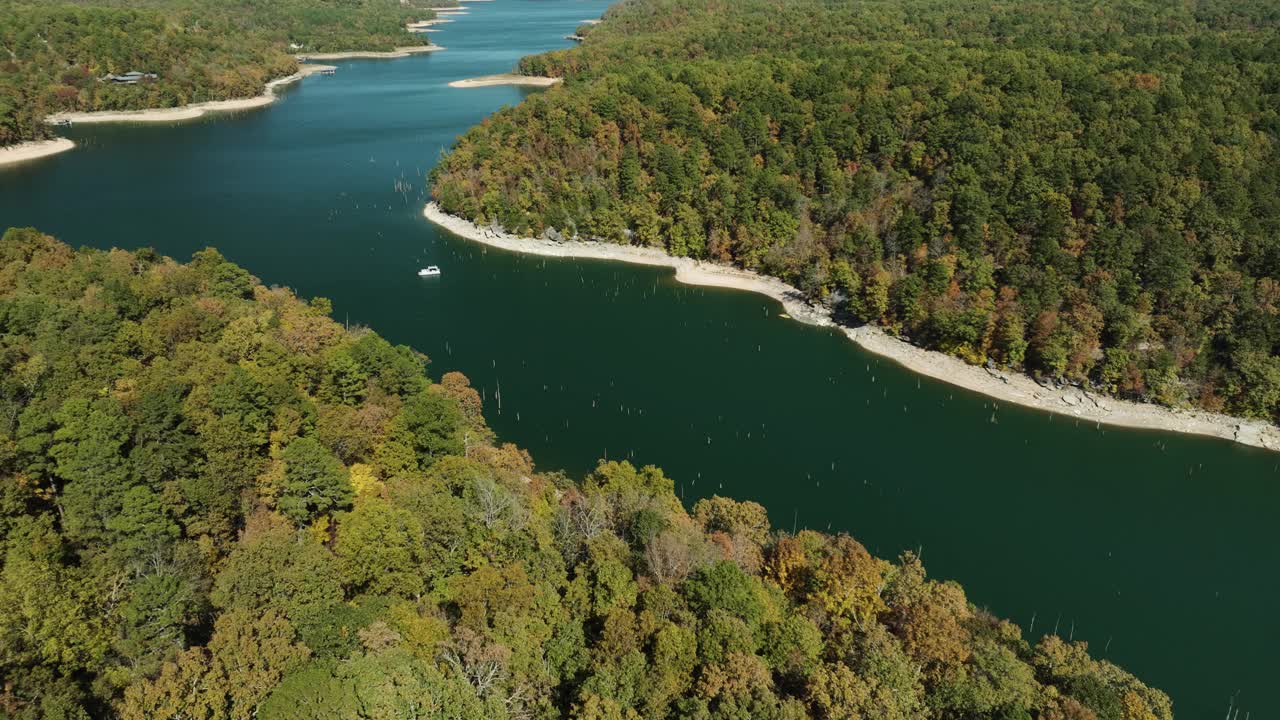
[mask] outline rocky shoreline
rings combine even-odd
[[[598,259],[674,268],[677,280],[688,284],[732,288],[766,295],[780,301],[791,318],[808,324],[835,327],[864,349],[893,360],[907,369],[1002,401],[1099,424],[1211,436],[1269,450],[1280,451],[1280,429],[1269,423],[1202,411],[1176,409],[1108,397],[1078,387],[1044,385],[1024,374],[971,365],[957,358],[914,346],[870,324],[852,328],[836,322],[828,309],[811,305],[799,290],[775,278],[724,265],[670,256],[660,249],[573,240],[519,237],[491,227],[483,227],[444,212],[434,201],[423,209],[426,219],[461,237],[505,250],[553,257]]]

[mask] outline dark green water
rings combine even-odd
[[[919,547],[932,574],[962,581],[972,600],[1041,634],[1057,628],[1171,693],[1180,717],[1221,717],[1231,697],[1249,714],[1275,715],[1280,621],[1273,612],[1279,562],[1280,456],[1207,439],[1097,428],[1007,406],[914,375],[856,349],[839,335],[781,319],[775,303],[755,295],[679,286],[666,271],[604,263],[546,260],[484,249],[442,233],[422,219],[422,175],[459,132],[528,92],[512,88],[448,89],[449,80],[507,71],[521,55],[566,45],[561,36],[606,7],[601,0],[502,0],[476,4],[432,37],[449,50],[422,58],[342,63],[336,77],[311,77],[268,110],[174,126],[76,128],[77,151],[0,172],[0,225],[35,225],[74,245],[154,248],[179,258],[213,245],[266,281],[334,300],[335,314],[431,354],[433,375],[458,368],[485,392],[487,416],[503,437],[530,449],[541,466],[583,473],[602,455],[661,465],[689,500],[717,492],[766,503],[776,525],[850,531],[884,557]],[[414,271],[427,263],[443,266],[444,277],[422,280]],[[398,193],[397,179],[415,189]]]

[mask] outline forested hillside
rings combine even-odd
[[[347,330],[329,319],[327,300],[300,301],[285,289],[267,288],[210,249],[183,265],[149,252],[74,250],[33,230],[11,230],[0,243],[0,717],[17,720],[144,719],[648,718],[1025,718],[1146,720],[1171,718],[1168,697],[1074,644],[1049,636],[1029,646],[1018,628],[968,604],[959,585],[928,580],[917,558],[876,559],[851,537],[773,531],[761,506],[717,497],[684,509],[660,469],[605,462],[580,482],[536,470],[526,452],[496,442],[481,414],[480,397],[458,373],[429,381],[426,358],[363,329]]]
[[[175,107],[189,103],[254,96],[261,93],[266,81],[295,72],[297,52],[390,50],[398,46],[423,44],[422,36],[405,31],[407,21],[430,18],[432,0],[404,3],[399,0],[233,0],[214,2],[195,0],[0,0],[0,146],[47,135],[42,118],[57,112]],[[111,73],[122,74],[132,71],[157,74],[156,80],[121,86],[102,79]]]
[[[1280,4],[1258,0],[1058,2],[741,0],[627,0],[613,7],[578,47],[522,60],[522,72],[563,76],[567,83],[499,113],[466,134],[433,174],[433,193],[445,211],[536,236],[551,227],[571,236],[663,247],[671,254],[729,262],[779,277],[857,320],[877,323],[912,342],[978,363],[989,362],[1134,398],[1277,420],[1280,406]]]

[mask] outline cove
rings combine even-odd
[[[486,414],[502,437],[529,449],[540,466],[581,474],[604,456],[660,465],[688,501],[718,493],[765,503],[776,526],[848,530],[883,557],[917,549],[934,575],[960,580],[973,601],[1020,623],[1032,638],[1051,631],[1079,640],[1169,693],[1183,718],[1223,712],[1229,702],[1261,717],[1280,709],[1272,690],[1280,622],[1271,611],[1280,547],[1272,520],[1280,509],[1280,456],[1211,439],[1103,428],[1008,406],[914,375],[859,350],[837,333],[784,320],[776,303],[750,294],[678,285],[668,270],[521,256],[477,246],[436,229],[421,217],[424,174],[455,137],[499,107],[538,91],[510,87],[448,88],[449,81],[508,71],[522,55],[568,45],[562,37],[606,7],[602,0],[500,0],[472,5],[431,37],[447,51],[401,60],[340,62],[337,76],[309,78],[264,110],[170,126],[77,128],[68,133],[80,147],[57,157],[0,170],[0,226],[34,225],[74,245],[151,247],[180,259],[211,245],[267,282],[333,299],[337,319],[370,325],[394,342],[410,344],[433,357],[432,374],[461,369],[486,394]],[[417,268],[441,265],[442,278],[417,278]]]

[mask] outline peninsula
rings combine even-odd
[[[1280,101],[1264,74],[1276,70],[1275,57],[1245,69],[1229,59],[1279,36],[1266,2],[1243,2],[1237,15],[1177,11],[1153,25],[1153,3],[1048,9],[1031,3],[976,7],[911,0],[901,13],[804,0],[779,7],[764,0],[745,0],[726,7],[711,0],[637,0],[615,5],[579,47],[523,58],[518,74],[569,79],[562,91],[532,96],[465,134],[431,174],[432,195],[443,212],[526,239],[546,234],[601,241],[604,254],[632,245],[702,264],[729,265],[779,279],[811,304],[859,325],[853,339],[921,370],[998,397],[1101,422],[1203,433],[1275,449],[1280,405],[1280,195],[1277,124],[1253,111]],[[1221,107],[1214,93],[1185,91],[1203,77],[1219,78],[1232,89]],[[1155,49],[1175,45],[1200,48],[1175,58]],[[1238,137],[1232,161],[1218,149],[1225,136]],[[955,360],[921,354],[896,338]],[[558,118],[574,118],[571,133]]]
[[[469,88],[506,85],[518,86],[548,87],[561,83],[563,78],[558,78],[510,74],[497,74],[467,79],[452,81],[448,83],[449,87],[458,88]]]
[[[75,143],[68,138],[55,138],[57,139],[27,141],[13,145],[0,147],[0,166],[24,162],[50,156],[70,150],[75,147]]]

